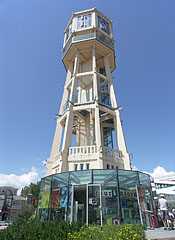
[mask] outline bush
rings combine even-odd
[[[81,223],[71,224],[64,222],[60,222],[52,221],[42,222],[35,219],[29,219],[28,221],[24,220],[16,221],[6,229],[0,231],[0,240],[68,240],[73,240],[77,239],[84,240],[139,240],[145,240],[144,226],[135,224],[136,225],[109,225],[111,226],[106,225],[102,227],[96,226],[91,226],[87,227],[86,225],[82,226]]]
[[[134,225],[109,225],[111,226],[105,225],[105,226],[101,228],[98,226],[93,226],[89,227],[85,226],[81,227],[81,230],[72,234],[70,233],[68,233],[68,240],[73,240],[77,239],[84,240],[128,240],[142,240],[146,239],[144,230],[145,230],[143,225],[136,224]]]
[[[33,207],[26,205],[25,207],[18,212],[14,220],[16,221],[20,221],[19,222],[24,220],[28,220],[34,213],[34,211]]]
[[[78,224],[73,224],[71,225],[65,222],[57,222],[53,221],[43,222],[38,221],[35,219],[31,219],[27,221],[24,220],[20,222],[16,221],[6,229],[0,231],[0,240],[66,240],[68,235],[68,233],[72,233],[79,230],[81,228],[81,224],[77,223]]]

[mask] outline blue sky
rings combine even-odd
[[[117,95],[118,105],[123,106],[121,114],[128,152],[133,154],[132,164],[140,170],[151,172],[158,166],[162,166],[167,172],[175,171],[175,96],[174,92],[175,86],[175,16],[174,12],[175,6],[175,0],[120,0],[106,1],[100,0],[90,1],[27,0],[0,0],[0,123],[0,173],[3,177],[7,177],[11,174],[18,176],[27,176],[32,172],[36,172],[38,179],[45,174],[42,160],[49,158],[55,129],[55,118],[54,114],[58,113],[66,76],[66,72],[62,63],[62,55],[63,33],[73,12],[95,7],[113,21],[116,59],[117,68],[113,73],[115,90]]]

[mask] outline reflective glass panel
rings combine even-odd
[[[72,24],[70,24],[67,30],[66,35],[66,42],[72,32]]]
[[[139,172],[138,171],[139,177],[140,185],[146,186],[150,186],[150,176],[146,174]]]
[[[51,186],[51,182],[52,176],[50,176],[45,178],[44,178],[41,180],[40,193],[38,205],[39,213],[39,218],[44,221],[47,220],[48,220],[49,214],[50,196]]]
[[[91,14],[82,14],[84,15],[77,16],[77,29],[79,29],[89,27],[91,26]]]
[[[139,185],[138,178],[138,172],[134,171],[118,170],[119,185],[122,186],[132,186]]]
[[[72,204],[72,213],[73,213],[72,217],[72,221],[75,222],[81,222],[83,224],[87,223],[86,222],[86,217],[87,201],[86,197],[87,191],[87,186],[85,185],[74,185],[73,188],[73,194],[74,198]]]
[[[92,170],[86,170],[88,171],[83,171],[71,172],[70,175],[70,180],[69,184],[84,184],[91,183],[92,181]]]
[[[132,186],[124,186],[120,187],[120,196],[121,208],[122,218],[124,223],[129,224],[140,223],[140,217],[138,203],[136,188],[136,186],[130,187]]]
[[[101,225],[101,193],[100,189],[101,190],[99,185],[88,185],[88,224],[92,224],[95,223]]]
[[[96,184],[108,185],[113,186],[113,185],[116,186],[117,176],[117,171],[115,170],[93,170],[93,183]]]
[[[110,34],[109,23],[99,16],[98,17],[98,28],[100,29],[108,34]]]
[[[108,106],[111,106],[111,102],[110,95],[106,93],[101,93],[101,103],[102,103]]]
[[[52,184],[52,189],[54,189],[60,186],[68,185],[69,177],[69,173],[67,172],[68,173],[57,174],[53,175]]]

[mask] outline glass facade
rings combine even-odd
[[[41,182],[39,206],[38,207],[38,217],[42,220],[63,220],[73,222],[81,221],[83,223],[90,224],[95,223],[101,225],[106,224],[133,223],[144,223],[149,224],[147,216],[143,214],[147,211],[153,211],[152,198],[149,175],[140,172],[114,169],[109,169],[105,170],[90,170],[69,172],[58,174],[56,174],[43,178]]]

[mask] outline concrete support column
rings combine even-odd
[[[52,174],[52,167],[55,160],[55,155],[59,153],[61,145],[62,131],[63,129],[60,122],[60,117],[63,113],[63,107],[67,100],[68,96],[68,91],[64,86],[64,89],[61,103],[59,112],[59,116],[57,118],[56,124],[56,128],[53,142],[51,152],[50,157],[48,161],[47,174],[45,175],[49,175]],[[69,68],[68,69],[65,85],[70,81],[72,72],[72,64],[70,63],[68,63]]]
[[[120,113],[118,109],[116,110],[115,111],[114,124],[116,135],[117,140],[118,150],[122,151],[122,155],[123,155],[122,157],[124,161],[124,169],[129,170],[131,169],[131,167],[129,155],[127,151],[127,149],[124,136],[122,127],[120,117]]]
[[[97,151],[99,156],[98,155],[99,168],[102,169],[103,167],[103,163],[101,157],[102,157],[101,146],[101,137],[100,120],[99,114],[98,99],[99,101],[98,92],[98,85],[96,69],[96,59],[95,48],[95,44],[94,44],[92,52],[92,63],[93,77],[93,89],[95,104],[95,135]]]
[[[107,79],[110,81],[109,84],[110,96],[112,103],[112,107],[116,108],[117,107],[117,103],[115,95],[113,83],[113,78],[112,80],[111,74],[109,62],[109,55],[106,55],[104,58],[104,62]]]
[[[73,111],[73,107],[72,102],[73,104],[75,93],[76,95],[77,83],[77,79],[76,74],[78,73],[79,59],[79,53],[77,49],[76,48],[76,52],[74,66],[73,76],[71,89],[70,96],[69,110],[67,114],[66,122],[65,127],[63,140],[62,149],[62,162],[61,171],[68,171],[68,166],[67,162],[68,158],[69,148],[71,146],[72,134],[72,129],[74,116]]]
[[[115,109],[114,125],[115,129],[116,137],[118,148],[121,152],[122,151],[124,163],[124,168],[129,170],[131,169],[129,155],[127,151],[125,140],[121,123],[120,117],[120,113],[118,109],[116,111]],[[107,79],[111,82],[109,83],[110,93],[110,97],[112,101],[112,106],[115,108],[117,108],[117,103],[115,95],[113,83],[113,78],[112,80],[111,74],[109,62],[109,55],[106,55],[104,58],[105,69],[107,77]]]

